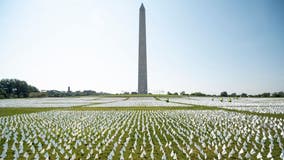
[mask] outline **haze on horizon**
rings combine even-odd
[[[147,1],[143,2],[146,9],[148,78],[148,89],[153,93],[158,93],[170,91],[203,92],[211,94],[218,94],[222,91],[253,94],[258,93],[284,91],[284,68],[284,2],[280,0],[270,1],[266,0],[212,1],[195,1],[191,0],[175,1]],[[89,89],[114,93],[126,91],[137,91],[138,65],[138,20],[139,8],[142,1],[128,0],[122,2],[113,0],[62,0],[58,1],[54,0],[47,1],[41,0],[2,0],[0,4],[0,78],[15,78],[24,80],[42,90],[56,89],[65,91],[69,85],[73,91]]]

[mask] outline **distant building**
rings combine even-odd
[[[68,91],[66,92],[70,93],[71,91],[70,86],[68,86]]]

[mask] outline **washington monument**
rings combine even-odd
[[[146,30],[145,13],[145,9],[143,3],[142,3],[140,8],[139,15],[139,51],[138,64],[138,94],[147,94],[148,91],[147,86],[147,57],[146,52],[147,54],[146,43]]]

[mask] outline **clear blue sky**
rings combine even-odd
[[[246,93],[272,92],[284,90],[284,0],[219,0],[215,1],[181,0],[177,1],[163,0],[145,0],[147,24],[148,70],[148,84],[150,92],[176,91],[218,93],[225,90],[229,92]],[[0,78],[17,78],[26,81],[42,90],[51,89],[66,90],[68,85],[73,90],[92,89],[98,91],[117,92],[137,90],[138,64],[138,11],[142,1],[132,0],[118,1],[114,0],[0,0]]]

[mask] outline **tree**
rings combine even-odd
[[[0,82],[0,97],[9,98],[24,98],[29,97],[29,93],[34,92],[39,92],[37,88],[33,86],[29,85],[24,81],[19,80],[15,79],[2,79]]]
[[[31,98],[35,98],[46,97],[48,96],[47,93],[43,92],[32,92],[30,93],[29,94],[30,99]]]
[[[6,98],[7,95],[6,94],[5,90],[0,87],[0,99],[2,99]]]
[[[245,93],[243,93],[242,92],[241,97],[247,97],[249,96]]]
[[[263,93],[262,92],[261,97],[270,97],[270,93]]]
[[[186,95],[185,91],[183,91],[179,94],[182,95]]]
[[[192,96],[194,96],[202,97],[206,96],[206,94],[199,92],[195,92],[190,94]]]
[[[274,92],[272,95],[272,97],[284,97],[284,92]]]
[[[36,87],[29,85],[28,86],[28,91],[31,92],[39,92],[39,91]]]
[[[55,90],[48,90],[47,92],[47,96],[50,97],[63,97],[64,96],[62,92]]]
[[[90,90],[84,90],[83,93],[84,96],[96,95],[96,91]],[[71,91],[71,93],[72,93],[72,92]]]
[[[225,91],[224,91],[220,93],[220,96],[223,97],[227,97],[228,95],[229,94]]]
[[[233,93],[229,96],[233,97],[237,97],[237,94],[235,93]]]

